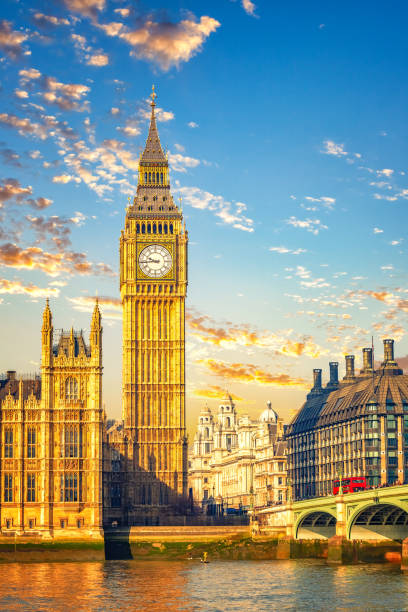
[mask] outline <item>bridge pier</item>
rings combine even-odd
[[[331,564],[344,564],[351,563],[355,560],[354,557],[354,550],[353,543],[344,536],[336,535],[328,539],[328,551],[327,562]]]
[[[401,562],[401,570],[404,572],[408,572],[408,538],[405,538],[402,543]]]
[[[341,494],[336,497],[336,514],[337,518],[336,523],[336,537],[347,538],[347,522],[346,509],[346,505],[344,501],[344,496]]]

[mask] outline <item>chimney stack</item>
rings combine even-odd
[[[383,340],[384,348],[384,365],[385,365],[389,362],[393,362],[394,360],[394,340],[390,339],[385,339]]]
[[[331,387],[337,387],[339,382],[338,375],[338,362],[331,362],[329,363],[330,373],[330,378],[328,386]]]
[[[373,368],[373,353],[372,348],[363,348],[363,368],[362,373],[372,372]]]
[[[355,356],[353,355],[347,355],[345,356],[346,366],[346,374],[343,380],[354,380],[355,378],[355,369],[354,364]]]
[[[313,373],[314,383],[313,389],[318,390],[320,390],[322,387],[322,370],[320,369],[313,369]]]

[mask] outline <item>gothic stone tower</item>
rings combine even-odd
[[[187,487],[187,449],[185,423],[185,302],[187,286],[187,235],[181,211],[174,202],[170,189],[168,161],[160,142],[155,119],[155,94],[153,89],[151,105],[151,121],[145,148],[140,158],[137,192],[126,213],[125,227],[120,237],[120,288],[123,307],[123,409],[124,433],[128,440],[128,483],[126,497],[123,501],[127,509],[127,520],[137,522],[143,517],[158,521],[160,516],[171,514],[185,499]]]

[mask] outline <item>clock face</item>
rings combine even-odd
[[[168,249],[161,245],[153,244],[144,248],[139,255],[139,266],[142,272],[149,277],[154,278],[161,278],[169,272],[172,266],[172,257]]]

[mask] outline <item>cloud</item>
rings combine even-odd
[[[200,164],[200,160],[191,157],[185,156],[179,153],[169,153],[169,160],[172,170],[185,173],[187,170],[187,168],[192,168],[196,167]]]
[[[0,49],[11,58],[15,60],[20,58],[24,52],[23,43],[29,36],[23,32],[13,31],[11,22],[4,20],[0,20]]]
[[[43,197],[39,197],[35,199],[26,197],[32,194],[32,186],[23,187],[17,179],[9,178],[8,179],[4,179],[2,183],[0,181],[0,209],[4,203],[13,199],[17,204],[26,204],[38,209],[42,209],[51,205],[54,201]]]
[[[76,213],[76,216],[69,218],[56,215],[45,217],[39,216],[35,217],[28,215],[26,217],[30,227],[36,233],[38,238],[42,241],[46,240],[51,237],[54,246],[61,250],[66,248],[71,244],[70,237],[72,227],[82,225],[85,219],[84,215],[81,213]]]
[[[57,175],[52,178],[52,182],[57,183],[66,184],[72,181],[77,182],[81,182],[81,179],[72,175],[67,174],[63,174],[61,175]]]
[[[0,113],[0,123],[13,128],[17,129],[20,135],[33,135],[43,139],[47,138],[47,133],[44,127],[37,123],[32,123],[30,119],[26,118],[20,118],[13,114],[4,113]]]
[[[14,199],[16,202],[21,203],[27,196],[32,194],[32,186],[22,187],[17,179],[9,178],[7,179],[3,179],[2,183],[0,183],[0,202],[1,206],[4,202]]]
[[[20,75],[22,81],[25,82],[31,80],[40,78],[42,76],[40,71],[34,68],[29,68],[31,69],[23,69],[19,71],[19,77]]]
[[[0,279],[0,294],[5,294],[16,295],[20,294],[27,295],[33,298],[58,297],[60,292],[59,288],[54,288],[50,287],[42,288],[32,284],[27,285],[23,285],[21,281],[10,281],[6,279]]]
[[[250,0],[242,0],[242,6],[247,14],[254,16],[256,7],[254,3]]]
[[[63,273],[85,275],[113,275],[112,269],[107,265],[103,263],[92,263],[88,261],[85,253],[74,252],[70,251],[55,253],[50,253],[45,251],[39,247],[29,247],[23,248],[15,244],[9,242],[0,245],[0,266],[10,267],[16,269],[40,270],[50,276],[57,276]]]
[[[187,127],[193,128],[191,129],[198,128],[199,126],[196,122],[192,121],[191,121],[187,124],[189,126]]]
[[[194,208],[212,211],[222,222],[240,230],[252,233],[254,230],[254,221],[243,214],[247,208],[245,204],[241,202],[236,202],[232,203],[227,201],[221,196],[214,195],[209,192],[204,191],[196,187],[181,187],[177,190],[181,194],[186,202]]]
[[[48,15],[38,12],[33,15],[34,21],[38,27],[46,29],[61,26],[67,26],[71,25],[69,20],[65,18],[58,18],[54,16]]]
[[[189,311],[186,315],[186,321],[191,333],[202,342],[223,348],[248,347],[257,347],[269,350],[275,354],[296,357],[304,355],[313,359],[321,356],[324,352],[313,340],[311,336],[305,335],[294,340],[290,339],[294,330],[287,330],[277,333],[266,331],[260,331],[247,324],[217,323],[207,315]]]
[[[191,394],[199,398],[208,399],[221,399],[221,400],[225,399],[227,395],[234,401],[242,401],[244,399],[228,391],[217,385],[211,385],[203,389],[194,389]]]
[[[375,227],[373,230],[374,235],[375,234],[379,234],[384,232],[385,231],[379,228]]]
[[[67,84],[60,82],[55,78],[44,76],[41,82],[41,86],[44,91],[42,95],[43,99],[48,103],[57,105],[62,110],[67,110],[82,111],[86,109],[86,104],[79,105],[83,98],[90,90],[88,86],[80,84]]]
[[[107,296],[98,296],[98,303],[101,309],[102,313],[104,319],[114,320],[118,320],[122,319],[122,306],[121,299]],[[95,297],[85,296],[78,296],[80,297],[67,298],[72,305],[74,309],[83,312],[92,312],[95,305]]]
[[[397,196],[388,196],[376,193],[375,193],[373,197],[378,200],[395,201],[398,199]]]
[[[389,178],[393,175],[394,171],[393,169],[389,169],[385,168],[387,169],[377,170],[377,174],[380,176],[385,176]]]
[[[86,62],[88,65],[93,66],[101,67],[109,64],[109,56],[106,54],[100,53],[96,53],[90,56],[89,56]]]
[[[293,386],[297,387],[308,388],[307,382],[301,378],[294,378],[285,373],[273,374],[262,369],[258,366],[253,364],[229,363],[213,359],[198,360],[198,363],[205,367],[211,374],[229,380],[235,381],[240,383],[249,384],[253,383],[264,386],[283,387]]]
[[[323,144],[325,148],[322,152],[328,155],[331,155],[339,157],[343,156],[348,155],[347,151],[344,150],[344,144],[338,144],[331,140],[326,140]]]
[[[302,254],[307,252],[307,250],[305,249],[300,248],[296,249],[290,249],[286,247],[282,246],[278,246],[280,247],[269,247],[269,251],[274,252],[281,254],[288,254],[297,255]]]
[[[318,235],[320,231],[328,229],[328,226],[324,225],[319,219],[310,219],[300,220],[293,216],[292,216],[285,222],[294,227],[305,229],[315,235]]]
[[[147,19],[139,26],[132,30],[125,27],[122,23],[115,22],[98,25],[109,36],[116,36],[125,41],[132,47],[131,55],[158,64],[163,71],[167,71],[174,66],[178,67],[181,62],[187,62],[196,54],[201,51],[204,40],[221,25],[217,20],[207,16],[202,16],[199,21],[192,18],[185,19],[177,23],[168,22],[156,22],[151,19]]]
[[[78,13],[86,17],[92,18],[96,18],[99,12],[104,10],[105,6],[105,0],[63,0],[68,10]]]
[[[3,163],[9,165],[16,167],[22,167],[22,165],[19,160],[20,160],[20,155],[15,151],[9,148],[3,148],[5,149],[0,149],[0,154],[2,158]]]
[[[325,207],[331,210],[333,210],[336,200],[335,198],[325,196],[317,197],[305,196],[305,199],[311,202],[321,203]]]

